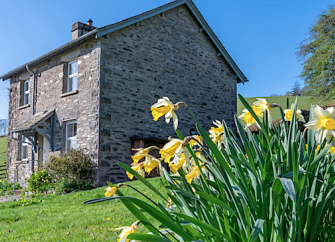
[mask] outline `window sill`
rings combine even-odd
[[[61,95],[62,98],[68,96],[73,95],[78,93],[78,90],[74,90],[76,91],[67,92],[62,94]]]
[[[31,106],[29,105],[31,104],[28,104],[21,106],[17,108],[18,110],[23,109]]]

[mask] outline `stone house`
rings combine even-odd
[[[42,167],[50,154],[66,152],[71,148],[81,148],[88,151],[92,160],[97,164],[96,185],[105,185],[106,181],[117,182],[127,180],[126,172],[118,167],[117,162],[131,163],[131,149],[135,147],[143,147],[153,144],[163,144],[168,137],[175,134],[172,125],[161,120],[154,122],[149,108],[160,98],[167,95],[174,103],[181,101],[188,103],[204,126],[209,129],[213,120],[225,120],[233,129],[233,116],[236,111],[237,84],[248,81],[206,22],[191,0],[177,0],[134,17],[100,28],[94,28],[91,20],[86,24],[77,21],[72,27],[72,41],[65,44],[1,76],[2,81],[10,80],[9,131],[7,160],[8,178],[19,180],[22,185],[31,173]],[[180,131],[187,136],[194,131],[194,122],[185,107],[178,111]]]

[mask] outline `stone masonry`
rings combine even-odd
[[[216,57],[217,51],[205,34],[199,32],[199,25],[184,5],[166,12],[164,16],[158,15],[150,19],[140,22],[139,26],[133,25],[111,33],[107,39],[102,39],[101,46],[100,128],[99,161],[98,179],[101,185],[104,181],[119,182],[127,179],[125,172],[117,166],[117,162],[131,163],[131,139],[167,140],[168,136],[175,136],[172,124],[166,124],[163,117],[157,122],[153,121],[150,110],[151,105],[160,98],[166,96],[173,102],[183,101],[187,103],[205,127],[209,129],[213,120],[220,120],[225,119],[229,126],[233,128],[233,116],[236,111],[236,82],[233,78],[233,73],[222,57]],[[179,127],[184,135],[190,135],[190,129],[194,127],[194,121],[186,108],[182,107],[177,113],[179,120]]]
[[[86,149],[93,161],[97,164],[96,185],[105,185],[107,181],[115,183],[127,180],[126,172],[118,166],[117,162],[131,163],[131,148],[134,140],[145,140],[151,143],[166,141],[169,136],[175,136],[172,123],[166,124],[163,117],[157,122],[153,121],[150,108],[161,97],[169,97],[172,102],[185,101],[206,129],[210,129],[213,120],[224,120],[234,130],[233,118],[236,111],[236,88],[237,82],[234,72],[222,56],[217,55],[218,51],[205,32],[199,32],[200,25],[186,6],[182,5],[155,16],[112,32],[105,36],[88,40],[31,68],[37,74],[35,107],[36,113],[54,110],[53,133],[54,154],[60,153],[64,148],[64,124],[70,120],[77,120],[77,147]],[[30,106],[20,106],[23,81],[28,79],[30,75],[26,70],[10,77],[9,132],[32,120],[32,77],[30,77]],[[26,186],[26,180],[30,175],[30,160],[22,164],[18,157],[19,142],[9,136],[7,159],[9,180],[13,181],[14,172],[17,165],[16,175],[22,185]],[[63,94],[67,63],[78,58],[78,92]],[[177,111],[179,119],[179,130],[186,136],[195,128],[193,119],[184,106]],[[35,155],[35,171],[39,168],[37,163],[38,149]]]

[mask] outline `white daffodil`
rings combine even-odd
[[[265,110],[267,110],[268,116],[268,121],[270,125],[272,121],[272,115],[271,117],[270,109],[274,107],[273,104],[271,104],[267,103],[266,99],[262,98],[255,98],[259,101],[255,101],[253,104],[254,111],[256,114],[257,108],[260,108],[259,112],[265,112]]]
[[[247,128],[256,123],[258,125],[255,119],[250,112],[246,109],[244,109],[242,114],[239,116],[237,117],[242,120],[246,123],[246,128]]]
[[[224,135],[224,131],[222,123],[220,121],[216,120],[217,121],[213,121],[213,124],[217,127],[211,127],[211,129],[209,131],[209,137],[212,139],[213,143],[217,144],[218,142],[218,147],[221,151],[222,144],[225,140],[224,141],[225,136]]]
[[[285,118],[286,121],[291,121],[292,119],[293,112],[294,108],[294,104],[292,104],[290,109],[288,109],[284,110]],[[302,113],[300,109],[297,108],[296,111],[296,119],[300,121],[305,122],[305,120],[301,113]]]
[[[178,102],[177,104],[173,104],[169,99],[168,97],[162,97],[164,98],[158,100],[158,102],[152,105],[151,108],[153,119],[154,121],[158,121],[158,119],[164,115],[165,115],[165,119],[166,123],[169,123],[171,118],[173,119],[174,128],[177,129],[178,125],[178,118],[176,114],[175,113],[180,107],[181,106],[186,104],[182,102]]]
[[[304,125],[304,126],[308,128],[308,129],[315,130],[316,141],[321,144],[325,138],[331,136],[335,137],[335,109],[332,107],[328,108],[325,110],[320,107],[316,105],[313,109],[312,113],[313,115],[313,119]]]
[[[120,241],[127,236],[132,233],[135,233],[137,228],[140,221],[137,221],[130,226],[126,226],[114,229],[114,231],[118,230],[122,230],[121,234],[118,236],[119,238],[117,241],[119,242]],[[127,239],[126,238],[126,242],[128,242],[131,240]]]
[[[261,111],[264,112],[265,110],[269,110],[268,111],[272,108],[271,104],[268,104],[266,100],[267,99],[261,98],[255,98],[259,101],[256,101],[252,104],[255,106],[261,107]]]

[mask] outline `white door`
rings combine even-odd
[[[46,139],[43,135],[43,163],[46,163],[48,161],[49,153],[50,145],[48,139]]]

